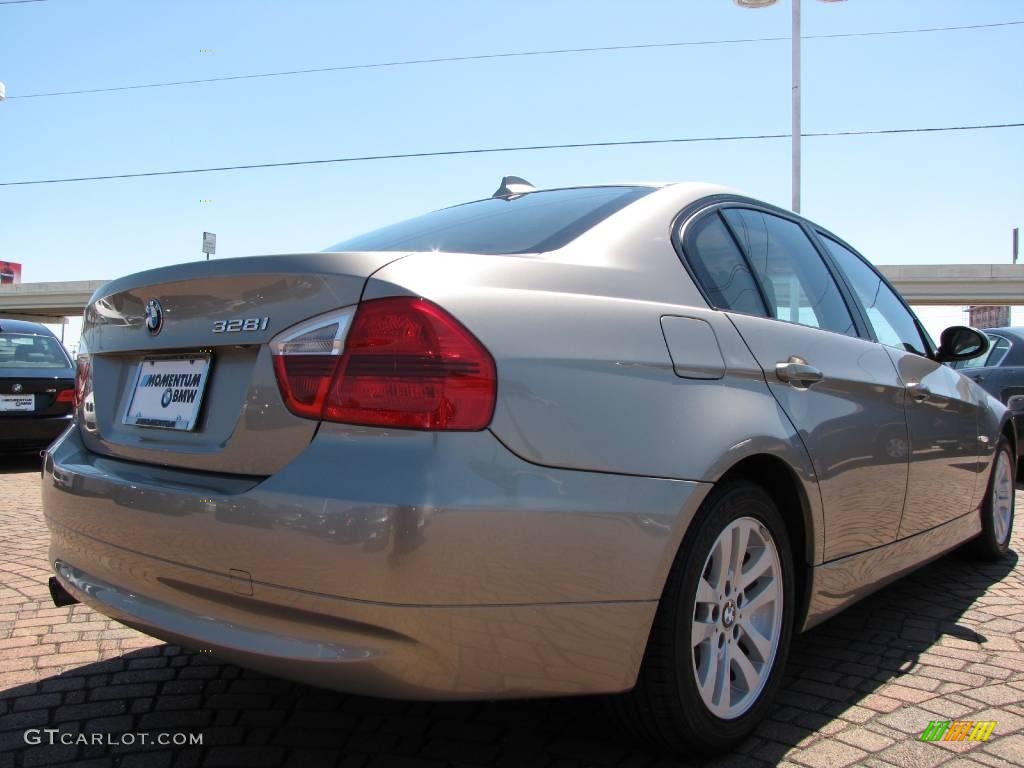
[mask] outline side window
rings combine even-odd
[[[978,368],[986,366],[986,360],[992,355],[988,354],[967,360],[957,361],[950,364],[954,369],[961,370]]]
[[[865,309],[870,323],[880,343],[903,350],[926,356],[926,348],[913,317],[897,296],[881,279],[870,266],[856,254],[828,237],[822,236],[822,241],[849,281]]]
[[[718,214],[712,213],[701,218],[688,228],[684,247],[689,262],[712,305],[718,308],[749,314],[764,316],[766,312],[754,279],[745,260]]]
[[[741,246],[745,249],[765,291],[770,306],[769,313],[775,318],[852,336],[857,336],[856,327],[836,283],[817,250],[798,224],[780,217],[754,210],[737,208],[723,211]]]
[[[1009,344],[1007,340],[1001,337],[988,334],[990,345],[989,352],[978,357],[952,363],[952,367],[959,370],[998,366],[999,363],[1004,356]]]
[[[978,360],[977,364],[971,368],[994,368],[999,365],[1010,350],[1010,340],[1003,336],[997,336],[994,334],[989,334],[988,339],[991,344],[987,354],[984,354],[971,360],[965,360],[965,362],[974,362]]]
[[[1000,365],[1009,351],[1010,343],[1007,338],[992,334],[990,338],[992,346],[990,352],[987,356],[982,358],[985,362],[985,365],[989,367],[996,367]]]

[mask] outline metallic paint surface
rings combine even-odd
[[[676,375],[682,378],[701,379],[721,379],[725,375],[726,367],[713,329],[707,321],[696,318],[675,316],[662,316],[661,321],[662,329]]]
[[[1007,409],[952,370],[890,357],[879,344],[770,320],[710,310],[672,245],[678,213],[730,192],[708,184],[662,186],[554,253],[514,255],[321,253],[198,262],[129,276],[101,288],[87,309],[83,340],[93,359],[93,377],[74,426],[48,450],[43,477],[44,509],[61,580],[77,597],[124,622],[171,641],[213,648],[227,658],[286,677],[366,693],[414,698],[472,698],[622,691],[633,685],[665,579],[687,528],[712,485],[745,461],[770,458],[796,486],[800,509],[780,510],[805,531],[809,610],[802,623],[809,627],[872,590],[979,532],[978,506]],[[498,388],[494,421],[482,432],[446,433],[362,428],[297,419],[282,403],[265,342],[300,320],[369,298],[420,295],[444,307],[476,335],[496,359]],[[131,374],[142,356],[212,349],[214,365],[198,432],[181,434],[127,427],[120,422]],[[906,435],[907,382],[920,373],[945,402],[917,404],[905,457],[877,453]],[[795,353],[824,370],[825,380],[804,391],[776,379],[774,365]],[[212,320],[269,316],[265,332],[212,334]],[[164,328],[151,337],[141,322],[145,303],[155,296],[165,308]],[[927,433],[929,417],[947,421],[956,409],[954,442]],[[950,480],[949,506],[937,518],[928,493]],[[902,515],[907,533],[924,524],[938,526],[896,542]],[[238,595],[238,573],[250,574],[252,596]]]
[[[42,486],[47,522],[121,549],[208,572],[248,571],[257,597],[263,586],[285,587],[349,599],[408,605],[491,605],[656,599],[681,538],[709,484],[559,470],[531,465],[514,456],[487,432],[437,434],[325,425],[299,458],[265,481],[169,469],[151,477],[144,466],[95,455],[83,446],[75,429],[54,449]],[[95,564],[67,557],[56,543],[52,556],[89,572]]]
[[[926,563],[957,547],[981,532],[980,514],[974,512],[949,521],[944,524],[891,544],[836,560],[811,569],[811,600],[806,619],[801,629],[806,630],[824,621],[851,604]]]
[[[956,370],[915,354],[886,347],[908,389],[907,414],[912,453],[905,511],[900,526],[899,537],[903,538],[929,529],[965,514],[980,505],[982,499],[975,494],[979,476],[984,464],[978,460],[980,450],[978,414],[983,392],[980,387]]]
[[[168,642],[214,651],[219,657],[278,676],[362,694],[409,699],[447,700],[527,697],[626,691],[634,682],[657,605],[657,601],[543,604],[512,606],[400,606],[348,600],[277,587],[264,587],[252,598],[231,594],[226,575],[186,568],[101,545],[60,527],[53,532],[60,550],[77,559],[89,559],[100,577],[61,562],[57,577],[76,598],[107,615]]]
[[[92,354],[92,390],[101,393],[95,400],[95,422],[83,437],[90,451],[160,465],[253,475],[268,475],[280,470],[308,444],[316,429],[316,422],[293,416],[281,401],[266,342],[288,327],[318,313],[353,304],[359,300],[367,274],[402,254],[302,254],[291,256],[257,257],[200,262],[148,271],[117,280],[99,290],[84,313],[83,348]],[[143,356],[212,349],[214,360],[197,430],[189,432],[141,430],[121,423],[131,397],[130,383]],[[265,331],[214,333],[213,321],[241,317],[269,317]],[[144,314],[148,300],[158,297],[163,308],[163,327],[157,337],[146,332]],[[273,433],[274,451],[266,450],[264,438]]]
[[[830,560],[891,542],[897,538],[908,474],[909,451],[892,451],[893,438],[909,443],[904,411],[904,387],[883,347],[875,342],[781,321],[732,313],[728,314],[766,372],[770,390],[797,429],[814,464],[821,493],[826,537],[824,560]],[[800,357],[823,372],[824,380],[804,388],[780,381],[774,374],[775,364],[792,356]]]
[[[239,662],[294,678],[379,695],[439,698],[560,694],[623,690],[634,680],[663,582],[685,528],[709,486],[685,482],[544,469],[517,460],[487,432],[446,435],[355,430],[331,424],[297,462],[266,481],[172,469],[157,470],[88,452],[74,429],[52,448],[44,469],[43,498],[52,538],[50,553],[63,583],[81,600],[151,634],[190,646],[212,647]],[[252,573],[253,600],[238,596],[231,575],[238,568]]]

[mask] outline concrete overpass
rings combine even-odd
[[[938,265],[877,265],[883,273],[911,305],[1024,305],[1024,264],[942,264]]]
[[[993,264],[943,264],[939,265],[879,265],[880,269],[912,305],[1024,305],[1024,264],[1011,265]],[[107,281],[28,283],[0,286],[0,316],[15,317],[43,322],[60,323],[64,317],[81,315],[84,307],[93,292]]]
[[[61,323],[65,317],[80,316],[93,292],[105,284],[106,280],[82,281],[23,283],[14,285],[0,285],[0,317],[5,317],[52,323]]]

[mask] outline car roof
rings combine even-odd
[[[48,336],[55,338],[55,334],[42,324],[29,321],[7,318],[0,318],[0,332],[7,332],[31,334]]]
[[[986,334],[993,334],[1005,336],[1016,342],[1024,343],[1024,327],[995,327],[982,329]]]

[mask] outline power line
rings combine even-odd
[[[680,41],[670,42],[536,50],[365,63],[262,73],[254,73],[203,78],[73,90],[44,92],[20,95],[9,95],[8,100],[100,93],[274,77],[291,76],[327,72],[359,70],[510,58],[674,48],[790,41],[789,35],[769,37]],[[1024,25],[1024,20],[984,24],[812,35],[802,36],[804,40],[872,37],[986,29]]]
[[[771,134],[668,138],[496,147],[373,155],[294,161],[246,164],[226,166],[115,174],[92,176],[0,182],[0,186],[33,185],[177,175],[270,168],[390,160],[564,149],[613,147],[668,144],[782,139],[791,137],[789,133]],[[1011,123],[932,127],[900,128],[802,133],[807,138],[907,134],[970,131],[1024,127],[1024,122]]]
[[[34,2],[42,2],[45,0],[0,0],[0,5],[9,4],[18,4]]]

